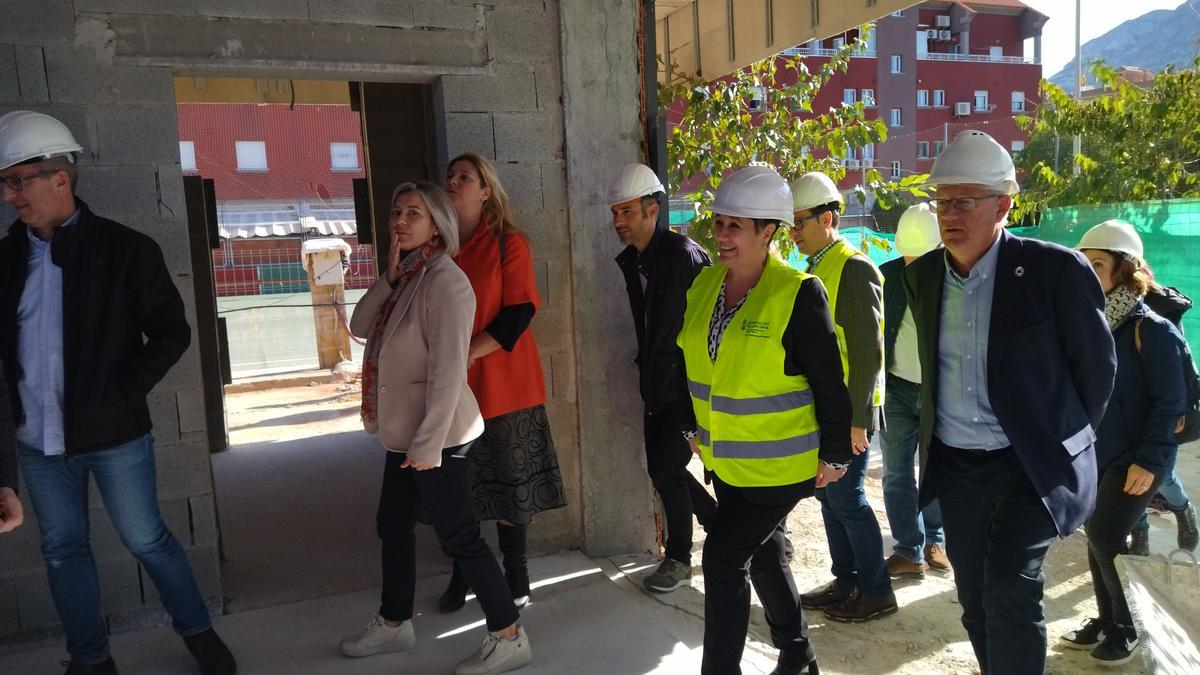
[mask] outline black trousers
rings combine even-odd
[[[814,655],[797,588],[785,555],[782,529],[776,529],[803,496],[811,493],[811,483],[775,487],[743,488],[731,486],[714,476],[713,481],[717,496],[717,507],[705,541],[702,563],[705,587],[705,613],[702,675],[738,675],[748,627],[750,610],[749,576],[764,607],[774,647],[799,657],[800,662],[812,660]]]
[[[647,408],[644,415],[644,434],[648,475],[661,500],[666,522],[667,538],[665,545],[665,557],[690,565],[692,544],[693,512],[704,524],[715,508],[715,502],[705,488],[686,468],[693,455],[688,443],[682,436],[680,422],[683,406],[690,406],[690,402],[670,404],[654,411]]]
[[[463,447],[445,449],[440,467],[422,471],[401,467],[406,458],[404,453],[388,452],[377,518],[377,531],[382,541],[383,590],[379,614],[388,621],[405,621],[413,616],[416,565],[414,529],[422,507],[433,526],[442,549],[462,570],[479,600],[489,631],[498,631],[517,622],[518,613],[498,563],[481,535],[472,505],[469,480],[470,459],[453,455]]]
[[[1127,495],[1123,490],[1128,470],[1127,466],[1110,466],[1101,472],[1095,510],[1086,525],[1088,544],[1088,561],[1098,606],[1099,618],[1106,622],[1113,622],[1132,627],[1132,618],[1115,565],[1115,558],[1124,548],[1127,537],[1141,516],[1162,481],[1162,476],[1156,476],[1150,488],[1142,495]]]
[[[995,451],[965,450],[948,447],[935,438],[931,445],[926,480],[932,480],[941,504],[948,556],[952,564],[963,622],[984,675],[1036,675],[1045,671],[1046,637],[1043,600],[1044,578],[1041,566],[1058,530],[1029,479],[1015,452],[1010,448]],[[1066,452],[1060,448],[1050,448],[1046,451]]]

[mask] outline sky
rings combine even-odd
[[[1022,0],[1026,4],[1050,18],[1043,30],[1042,48],[1043,66],[1043,77],[1049,78],[1058,72],[1075,57],[1075,0]],[[1082,12],[1081,43],[1085,44],[1090,40],[1100,36],[1127,20],[1135,18],[1155,9],[1174,9],[1183,4],[1185,0],[1080,0]],[[1189,0],[1196,8],[1200,12],[1200,0]],[[1026,54],[1032,55],[1032,45]]]

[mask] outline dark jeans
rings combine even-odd
[[[1126,538],[1137,522],[1162,481],[1162,477],[1156,476],[1150,488],[1141,495],[1128,495],[1123,490],[1128,470],[1128,466],[1110,466],[1104,469],[1100,478],[1095,509],[1086,526],[1088,542],[1088,560],[1097,601],[1099,617],[1102,621],[1132,626],[1132,618],[1115,565],[1115,558],[1124,549]]]
[[[841,479],[815,491],[819,501],[832,562],[831,570],[840,588],[858,587],[865,597],[881,598],[892,592],[891,581],[883,556],[882,534],[876,516],[866,499],[864,483],[870,449],[852,458],[845,474]]]
[[[750,607],[749,576],[762,603],[775,648],[813,659],[813,651],[797,588],[783,550],[783,533],[777,527],[799,501],[805,489],[801,484],[775,487],[745,488],[732,487],[714,476],[717,506],[704,546],[702,563],[705,587],[705,612],[702,675],[738,675],[749,621]]]
[[[444,553],[459,565],[479,600],[489,631],[497,631],[516,623],[518,614],[499,565],[482,537],[472,506],[469,481],[470,458],[451,456],[458,448],[448,448],[443,452],[442,466],[424,471],[401,467],[406,458],[404,453],[388,452],[377,518],[377,531],[382,541],[383,586],[380,615],[388,621],[404,621],[412,618],[415,592],[415,544],[414,529],[422,508],[433,526]]]
[[[886,397],[883,408],[886,425],[880,434],[883,463],[883,496],[885,509],[895,543],[894,552],[916,563],[925,563],[923,549],[926,544],[942,544],[944,540],[939,502],[935,499],[923,508],[919,507],[915,463],[919,431],[920,385],[889,374],[886,383]]]
[[[18,443],[19,461],[30,501],[41,531],[41,549],[46,565],[50,590],[67,638],[67,649],[74,661],[85,664],[103,663],[109,655],[107,622],[101,612],[100,589],[96,567],[89,541],[88,496],[89,476],[94,479],[107,513],[124,546],[133,554],[151,579],[179,634],[190,637],[211,627],[208,609],[199,591],[184,549],[163,523],[157,499],[156,474],[153,436],[147,435],[111,449],[70,456],[45,456],[40,450]]]
[[[716,503],[701,483],[688,471],[687,466],[693,455],[688,442],[683,438],[680,423],[682,406],[690,406],[690,402],[667,405],[656,411],[646,410],[644,416],[644,434],[648,475],[661,500],[666,523],[667,537],[665,544],[665,557],[690,565],[691,560],[693,513],[705,524]]]
[[[947,553],[952,564],[963,620],[983,675],[1036,675],[1045,671],[1046,639],[1043,599],[1044,577],[1042,570],[1044,559],[1057,533],[1056,526],[1029,479],[1015,452],[1010,448],[992,451],[964,450],[947,447],[935,438],[931,445],[927,471],[941,503],[947,542]],[[1063,452],[1060,447],[1047,450]]]

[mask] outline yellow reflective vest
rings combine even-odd
[[[784,375],[785,352],[782,341],[802,281],[812,276],[793,269],[770,255],[762,275],[724,333],[715,362],[709,358],[708,343],[709,327],[728,268],[718,263],[701,271],[688,291],[684,323],[678,339],[685,361],[689,389],[698,427],[698,440],[704,465],[727,484],[739,487],[764,487],[795,484],[816,478],[820,437],[811,390],[805,377]]]
[[[834,327],[841,359],[844,381],[848,386],[850,373],[846,339],[844,330],[836,321],[836,310],[839,288],[843,270],[846,262],[857,255],[867,258],[865,254],[852,246],[845,240],[839,238],[825,254],[813,269],[812,274],[818,277],[826,288],[831,315],[834,320]],[[884,400],[883,373],[877,376],[871,404],[877,408],[882,405]]]

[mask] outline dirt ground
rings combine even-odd
[[[836,674],[901,673],[915,675],[977,673],[978,669],[961,623],[951,574],[930,573],[922,581],[894,581],[900,612],[867,624],[841,624],[826,621],[819,613],[809,613],[810,626],[823,672]],[[340,433],[360,429],[358,418],[358,384],[306,383],[301,379],[296,386],[232,394],[227,397],[232,443],[238,444]],[[1046,564],[1046,611],[1049,638],[1048,673],[1064,675],[1093,672],[1144,673],[1140,658],[1120,668],[1106,670],[1092,663],[1085,652],[1060,649],[1058,637],[1078,626],[1081,620],[1096,613],[1086,560],[1086,543],[1081,533],[1053,545]],[[829,581],[829,562],[818,502],[806,498],[788,518],[796,550],[791,569],[802,592]],[[703,581],[698,570],[704,531],[697,527],[694,560],[696,571],[693,594],[673,593],[659,600],[698,618],[703,615]],[[882,501],[881,470],[876,461],[867,475],[867,492],[885,537],[885,555],[890,553],[892,543]],[[1181,449],[1178,470],[1184,484],[1194,493],[1200,490],[1200,443]],[[1165,553],[1174,548],[1175,524],[1173,517],[1151,515],[1153,553]],[[768,629],[760,610],[752,615],[750,650],[773,656]],[[257,423],[266,416],[277,421],[269,426]],[[699,461],[692,461],[691,469],[700,475]]]

